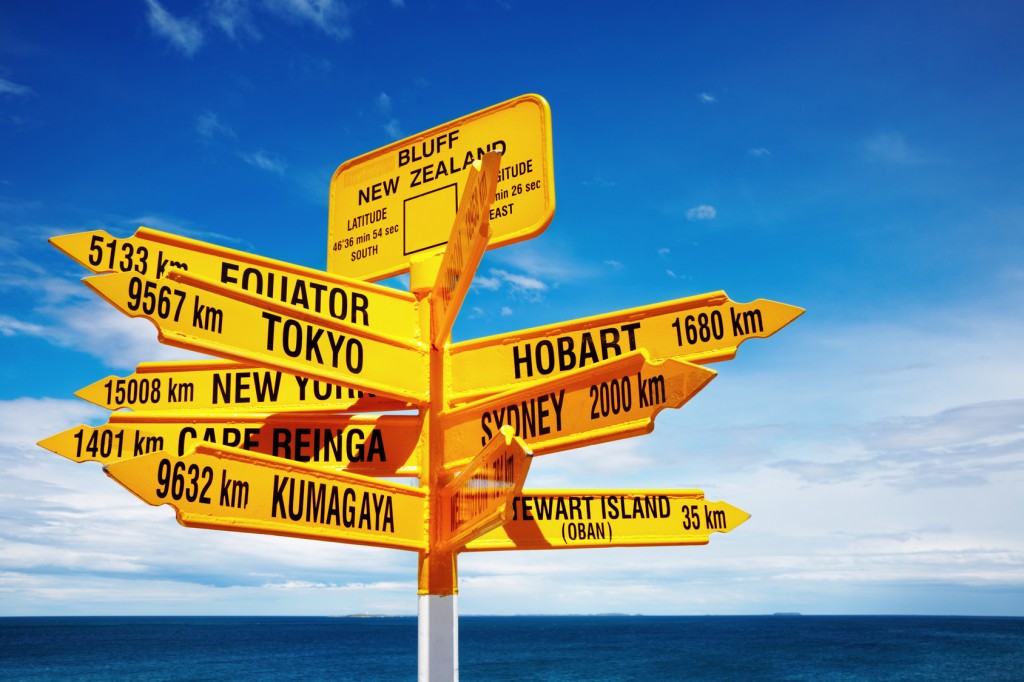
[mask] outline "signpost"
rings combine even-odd
[[[94,273],[125,272],[150,280],[161,280],[174,271],[184,271],[226,287],[272,301],[400,338],[411,338],[417,330],[414,298],[406,292],[316,270],[147,228],[141,226],[131,238],[118,239],[101,230],[88,231],[50,238],[51,244]]]
[[[126,272],[88,277],[82,281],[126,315],[145,317],[157,325],[161,342],[191,350],[203,351],[224,358],[261,365],[312,379],[333,382],[401,400],[424,402],[427,391],[427,356],[425,348],[413,341],[389,337],[327,317],[223,287],[174,269],[168,273],[168,284]]]
[[[661,409],[684,405],[717,374],[702,365],[732,358],[743,340],[771,336],[804,310],[769,300],[735,303],[721,291],[452,344],[452,328],[485,249],[536,236],[548,226],[554,210],[550,112],[543,98],[526,94],[343,163],[330,182],[328,269],[324,272],[143,228],[123,240],[100,230],[53,237],[50,242],[94,273],[83,281],[122,312],[154,322],[161,342],[214,355],[221,360],[142,364],[128,377],[108,376],[78,391],[77,396],[112,410],[107,425],[77,425],[38,444],[74,462],[100,461],[106,473],[149,504],[173,506],[182,525],[378,546],[418,552],[419,679],[457,679],[457,556],[460,551],[525,550],[706,544],[712,532],[729,533],[750,516],[728,503],[707,501],[700,490],[522,490],[533,456],[648,433]],[[411,294],[364,282],[410,271]],[[417,477],[416,487],[387,481],[387,477]]]
[[[652,429],[655,416],[666,407],[678,408],[700,391],[716,374],[713,370],[681,361],[670,359],[655,363],[649,361],[644,351],[640,350],[616,359],[599,363],[595,367],[575,370],[558,377],[523,383],[519,388],[455,408],[443,416],[446,457],[465,451],[471,443],[486,443],[503,425],[508,425],[529,445],[535,456],[647,433]]]
[[[457,314],[469,289],[470,282],[487,247],[490,234],[488,212],[493,199],[501,155],[493,151],[485,154],[482,160],[473,164],[448,243],[443,255],[438,276],[430,295],[431,299],[432,322],[431,341],[434,349],[442,349],[449,336]]]
[[[702,364],[732,359],[743,340],[771,336],[805,311],[797,307],[762,299],[745,304],[733,303],[724,292],[720,291],[521,331],[457,343],[449,346],[451,399],[460,402],[499,392],[528,381],[581,368],[643,348],[652,360],[674,358]]]
[[[39,441],[38,445],[71,461],[80,462],[92,461],[106,464],[110,462],[164,451],[167,445],[164,436],[133,427],[114,424],[108,424],[96,427],[79,425]]]
[[[511,518],[503,525],[468,543],[465,551],[505,550],[570,549],[605,547],[691,545],[707,544],[712,532],[729,533],[749,518],[749,514],[725,502],[707,502],[701,490],[654,490],[632,491],[608,490],[522,491],[511,502]]]
[[[107,376],[75,392],[77,397],[110,410],[126,409],[137,413],[230,412],[268,413],[273,412],[377,412],[411,409],[410,403],[365,393],[339,385],[263,367],[229,361],[197,361],[147,362],[139,364],[134,373],[126,377]]]
[[[380,477],[416,477],[420,472],[422,416],[414,415],[254,415],[250,414],[217,416],[188,414],[119,412],[111,415],[107,424],[95,427],[80,425],[40,441],[41,446],[72,461],[94,461],[105,463],[161,452],[181,457],[199,442],[237,448],[310,465],[325,471],[342,471]]]
[[[461,199],[459,191],[472,164],[492,150],[502,154],[493,207],[489,212],[492,230],[491,248],[533,237],[543,231],[552,219],[555,207],[550,108],[540,95],[524,95],[399,141],[341,164],[330,182],[327,271],[358,279],[375,280],[409,271],[411,257],[444,249]]]
[[[468,542],[505,523],[511,515],[511,502],[520,491],[527,474],[532,455],[521,439],[513,435],[512,429],[506,425],[455,478],[440,490],[442,516],[439,545],[446,552],[456,551]]]
[[[108,464],[104,472],[150,505],[170,504],[177,512],[178,520],[183,526],[280,535],[420,551],[427,548],[421,529],[426,495],[421,489],[348,473],[320,471],[312,467],[238,449],[200,443],[185,456],[154,455]]]

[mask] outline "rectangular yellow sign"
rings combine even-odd
[[[493,206],[489,211],[492,231],[491,248],[536,236],[550,224],[555,209],[550,107],[539,95],[524,95],[442,125],[343,163],[335,172],[330,185],[327,271],[358,279],[375,280],[408,271],[411,255],[443,250],[460,202],[459,188],[471,165],[492,150],[502,154]]]
[[[446,466],[456,466],[451,458],[486,444],[502,426],[508,425],[538,455],[647,433],[652,429],[655,415],[666,407],[678,408],[698,392],[717,374],[713,371],[698,365],[672,359],[652,363],[642,350],[589,367],[538,381],[522,382],[519,388],[460,406],[442,414],[441,420],[444,431]]]
[[[199,442],[237,448],[310,465],[322,470],[343,471],[371,476],[396,477],[417,477],[420,472],[422,418],[414,415],[228,415],[224,416],[117,412],[111,415],[108,424],[95,427],[80,425],[40,441],[39,445],[72,461],[95,461],[104,463],[160,452],[182,456]]]
[[[349,473],[327,472],[273,457],[209,444],[200,444],[183,456],[159,454],[107,464],[105,472],[142,500],[154,506],[169,504],[176,509],[178,522],[184,526],[269,534],[422,551],[426,549],[424,529],[425,495],[421,489]]]
[[[702,490],[649,490],[635,491],[599,490],[525,490],[511,502],[512,518],[503,525],[468,543],[464,551],[566,549],[635,546],[706,545],[712,532],[728,533],[746,521],[751,515],[727,503],[706,501]]]
[[[410,339],[418,330],[418,318],[414,297],[409,293],[304,267],[147,228],[141,226],[131,238],[115,238],[101,229],[53,237],[49,242],[93,273],[129,272],[151,280],[160,280],[175,270],[182,270],[217,283],[226,288],[247,292],[252,295],[384,334]]]
[[[447,379],[451,388],[449,401],[462,402],[513,388],[521,383],[584,367],[640,349],[646,350],[652,361],[673,358],[701,364],[731,359],[744,339],[771,336],[805,311],[794,306],[761,299],[745,304],[731,302],[725,292],[719,291],[545,326],[457,343],[450,346]]]
[[[436,282],[431,292],[432,344],[435,348],[442,348],[450,334],[458,312],[467,293],[473,277],[487,247],[490,234],[488,212],[493,200],[500,161],[500,155],[496,152],[488,152],[481,161],[476,162],[470,170],[464,193],[442,260]]]
[[[410,403],[367,393],[335,384],[286,373],[279,370],[228,361],[204,361],[150,362],[139,364],[134,373],[126,377],[108,376],[77,391],[75,395],[82,399],[110,410],[127,409],[137,413],[151,413],[199,411],[208,412],[378,412],[410,409]]]
[[[426,400],[428,356],[425,348],[411,341],[392,338],[321,315],[317,315],[231,289],[174,269],[165,280],[153,280],[128,272],[87,277],[84,282],[125,314],[134,317],[146,317],[157,326],[161,342],[241,362],[260,365],[317,380],[341,384],[378,395],[419,403]]]
[[[520,492],[527,475],[532,455],[522,440],[514,436],[511,428],[505,426],[453,480],[441,489],[440,512],[440,552],[455,552],[469,541],[504,523],[511,516],[509,502]]]

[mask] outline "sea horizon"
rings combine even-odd
[[[926,679],[1019,680],[1024,666],[1024,616],[812,615],[777,612],[753,615],[634,615],[613,613],[579,614],[462,615],[458,622],[459,674],[461,680],[576,680],[623,681],[644,678],[703,680],[909,680]],[[27,682],[60,679],[102,682],[127,679],[160,682],[184,680],[306,680],[333,679],[375,681],[417,678],[418,625],[416,615],[341,614],[332,616],[181,616],[0,616],[0,681]]]

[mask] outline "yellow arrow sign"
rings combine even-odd
[[[514,436],[512,428],[505,426],[461,472],[440,490],[440,548],[434,549],[445,552],[456,551],[467,542],[504,523],[511,517],[510,501],[520,492],[528,471],[532,455],[521,439]]]
[[[278,415],[214,416],[114,413],[107,424],[96,427],[80,425],[40,441],[39,445],[72,461],[97,461],[103,463],[159,452],[182,456],[198,443],[207,443],[236,448],[311,465],[320,470],[343,471],[371,476],[419,476],[421,418],[413,415]]]
[[[170,504],[176,509],[178,522],[184,526],[279,535],[421,551],[425,550],[424,527],[425,495],[421,489],[348,473],[325,472],[276,458],[220,446],[201,444],[185,456],[156,455],[107,464],[104,472],[150,505]]]
[[[746,339],[770,336],[804,312],[798,307],[761,299],[745,304],[734,303],[721,291],[546,326],[458,343],[450,346],[449,401],[460,402],[511,389],[525,380],[533,380],[584,367],[640,349],[646,350],[652,360],[675,358],[701,364],[730,359],[735,355],[738,345]]]
[[[373,280],[408,271],[411,255],[439,250],[445,246],[459,203],[458,189],[472,164],[491,150],[502,154],[495,195],[495,204],[489,211],[492,228],[491,248],[536,236],[551,222],[555,207],[550,112],[547,102],[539,95],[524,95],[437,127],[343,163],[335,172],[330,185],[328,271],[354,278]]]
[[[442,415],[447,466],[456,465],[450,458],[487,443],[503,425],[512,426],[516,435],[522,438],[536,455],[647,433],[652,429],[655,415],[666,407],[678,408],[704,387],[716,374],[713,370],[674,359],[651,363],[643,350],[581,370],[575,370],[554,378],[522,383],[520,388],[460,406]]]
[[[366,393],[334,384],[285,373],[281,371],[228,361],[208,361],[150,362],[139,364],[134,373],[126,377],[108,376],[77,391],[75,395],[94,404],[113,410],[126,408],[138,413],[195,411],[214,412],[228,411],[261,413],[274,412],[378,412],[410,409],[409,403]]]
[[[500,163],[500,155],[496,152],[489,152],[471,168],[465,191],[444,253],[435,285],[431,292],[432,342],[434,347],[440,349],[448,338],[458,312],[467,293],[474,274],[487,247],[490,232],[488,212],[494,198],[495,186]]]
[[[84,282],[125,314],[134,317],[143,316],[157,325],[161,342],[242,362],[260,365],[317,380],[338,383],[376,394],[421,403],[426,400],[428,356],[424,348],[413,342],[371,333],[368,329],[345,324],[324,316],[311,314],[239,291],[228,290],[212,282],[178,271],[170,271],[167,280],[152,280],[127,272],[84,278]]]
[[[168,440],[162,435],[119,424],[108,424],[97,427],[79,425],[39,441],[38,445],[67,459],[77,462],[93,461],[103,463],[131,458],[165,450],[168,446]]]
[[[749,514],[725,502],[708,502],[701,490],[654,490],[632,491],[600,490],[525,490],[511,501],[512,518],[503,525],[472,541],[465,547],[465,551],[563,549],[628,546],[706,545],[712,532],[730,532],[749,518]]]
[[[217,283],[226,288],[244,291],[252,295],[377,332],[402,338],[412,338],[419,328],[414,296],[407,292],[334,275],[325,272],[206,243],[147,228],[139,227],[134,236],[124,239],[114,238],[102,229],[53,237],[49,242],[83,266],[95,273],[129,272],[151,280],[159,280],[175,270],[182,270]]]

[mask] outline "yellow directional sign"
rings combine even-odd
[[[646,350],[652,360],[675,358],[701,364],[731,359],[743,340],[770,336],[804,312],[801,308],[762,299],[744,304],[731,302],[725,292],[720,291],[556,324],[462,342],[450,346],[449,401],[462,402],[509,389],[528,381],[584,367],[640,349]]]
[[[319,469],[340,470],[371,476],[418,476],[421,445],[422,417],[415,415],[307,415],[291,414],[231,416],[152,415],[127,413],[115,413],[110,416],[109,425],[122,425],[161,436],[166,451],[181,455],[198,442],[214,443],[312,465]]]
[[[152,281],[162,279],[174,270],[182,270],[215,282],[227,288],[241,290],[253,295],[385,334],[411,339],[418,329],[415,298],[407,292],[346,278],[316,270],[147,228],[141,226],[131,238],[114,238],[102,229],[53,237],[49,242],[93,273],[129,272]]]
[[[103,463],[131,458],[166,450],[169,444],[168,440],[162,435],[119,424],[107,424],[102,426],[94,427],[82,425],[68,429],[38,442],[38,445],[72,461],[79,462],[93,461]]]
[[[134,373],[126,377],[108,376],[81,389],[74,394],[80,398],[111,410],[126,408],[138,413],[198,411],[213,412],[378,412],[410,409],[410,403],[373,395],[335,384],[286,373],[279,370],[222,360],[205,361],[149,362],[139,364]]]
[[[200,444],[183,456],[160,454],[107,464],[104,472],[150,505],[170,504],[176,509],[178,522],[184,526],[279,535],[420,551],[427,549],[423,531],[425,495],[421,489],[348,473],[330,472],[268,456],[220,446]]]
[[[373,333],[366,328],[354,326],[234,290],[174,269],[165,280],[153,280],[128,272],[89,277],[82,280],[126,315],[145,317],[157,325],[161,342],[242,362],[260,365],[317,380],[341,384],[376,394],[414,402],[424,402],[426,398],[428,357],[425,348],[413,342]]]
[[[398,477],[419,476],[422,418],[414,415],[246,415],[202,416],[198,415],[118,412],[111,415],[108,424],[95,427],[80,425],[40,441],[39,445],[72,461],[95,461],[103,463],[159,452],[182,456],[199,442],[237,448],[310,465],[320,470],[343,471],[371,476]]]
[[[504,523],[511,517],[510,502],[521,490],[527,474],[532,455],[521,439],[514,436],[512,428],[505,426],[463,470],[440,491],[440,550],[446,552],[456,551],[467,542]]]
[[[563,549],[631,546],[706,545],[712,532],[730,532],[749,518],[749,514],[725,502],[709,502],[701,490],[654,490],[632,491],[602,490],[525,490],[512,500],[512,518],[503,525],[472,541],[465,547],[465,551]]]
[[[655,415],[666,407],[678,408],[698,392],[716,375],[714,371],[697,365],[673,359],[651,362],[642,350],[597,365],[539,381],[523,382],[519,388],[460,406],[441,416],[444,435],[446,466],[454,466],[462,462],[450,459],[487,443],[503,425],[512,426],[516,435],[522,438],[536,455],[648,433],[652,429]]]
[[[547,102],[539,95],[524,95],[434,128],[343,163],[334,174],[330,187],[327,270],[354,278],[374,280],[408,271],[411,255],[443,249],[460,202],[459,188],[471,165],[492,150],[502,154],[493,207],[489,211],[492,230],[491,248],[536,236],[551,222],[555,207],[550,112]]]
[[[469,177],[442,260],[436,282],[431,292],[432,342],[434,348],[441,348],[449,336],[457,314],[467,293],[474,274],[487,247],[490,234],[488,212],[493,200],[501,156],[496,152],[487,152],[481,161],[475,162],[470,171]]]

